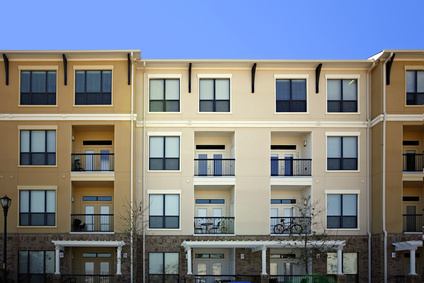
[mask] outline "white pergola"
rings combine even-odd
[[[106,247],[110,247],[117,248],[117,268],[116,275],[121,275],[121,258],[122,248],[126,243],[122,241],[57,241],[53,240],[52,242],[55,246],[55,253],[56,265],[55,274],[60,274],[60,250],[64,250],[65,247],[102,247],[102,248]]]
[[[252,249],[252,252],[262,251],[262,270],[261,275],[267,275],[266,270],[266,250],[269,248],[305,248],[305,241],[295,241],[285,240],[283,241],[184,241],[182,244],[187,254],[188,265],[187,274],[192,274],[192,249],[203,248],[248,248]],[[338,274],[342,274],[342,250],[346,243],[346,240],[332,240],[330,241],[309,241],[306,246],[309,247],[315,247],[320,246],[327,250],[337,250]]]
[[[395,251],[405,251],[409,250],[410,252],[410,271],[409,275],[417,275],[415,267],[416,260],[415,251],[416,251],[418,247],[422,247],[423,245],[423,241],[419,240],[415,240],[413,241],[409,241],[399,242],[393,243],[393,246],[395,246]]]

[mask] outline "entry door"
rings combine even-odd
[[[214,176],[222,176],[222,154],[215,154],[213,155],[214,163]]]
[[[195,264],[196,269],[195,271],[197,275],[220,275],[224,274],[222,272],[223,264],[222,262],[208,261],[200,261]],[[211,281],[214,282],[215,282],[215,280]]]
[[[101,171],[109,171],[110,169],[110,163],[109,159],[110,157],[109,155],[110,151],[108,150],[102,150],[100,151],[101,155],[101,164],[100,162]]]
[[[280,175],[277,173],[279,173],[278,166],[278,162],[279,156],[277,155],[271,155],[271,176],[276,176]]]
[[[85,206],[85,212],[86,216],[85,217],[86,231],[94,231],[94,218],[95,210],[93,205],[89,205]]]
[[[416,217],[417,210],[417,206],[415,205],[406,205],[405,207],[405,211],[407,215],[406,218],[406,226],[407,232],[421,232],[422,228],[420,230],[419,224],[417,221],[417,215]]]
[[[100,208],[100,215],[101,213],[100,220],[100,230],[103,231],[108,231],[110,230],[109,225],[109,216],[110,210],[109,206],[101,205]],[[106,214],[108,215],[103,215]]]
[[[108,262],[100,262],[100,274],[103,275],[109,275],[110,267],[110,263]]]
[[[86,161],[85,170],[88,171],[94,171],[95,167],[94,161],[95,163],[94,156],[95,151],[93,150],[86,150]]]
[[[198,175],[201,176],[207,176],[207,170],[208,166],[207,162],[207,154],[199,154],[198,157],[198,159],[202,159],[203,160],[198,160]]]
[[[416,151],[414,150],[407,150],[406,153],[406,171],[415,171],[418,169],[416,165]]]
[[[293,154],[285,154],[284,157],[284,173],[285,171],[284,175],[287,176],[293,176]]]
[[[85,276],[86,274],[85,282],[88,283],[93,283],[94,281],[94,277],[95,271],[94,262],[85,262]]]

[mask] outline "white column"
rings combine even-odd
[[[192,258],[191,249],[190,246],[187,250],[187,274],[190,275],[192,274]]]
[[[55,274],[60,274],[60,246],[56,245],[55,248],[55,261],[56,259],[55,268]]]
[[[416,266],[416,258],[415,249],[411,249],[413,250],[410,250],[410,271],[409,275],[416,275],[415,264]]]
[[[122,246],[118,246],[117,249],[117,270],[116,275],[120,275],[122,274],[121,271],[121,260]]]
[[[337,274],[341,275],[342,273],[343,275],[342,269],[343,271],[342,266],[342,249],[338,249],[337,252]]]
[[[266,270],[266,250],[267,250],[265,246],[262,249],[262,271],[261,275],[267,275]]]

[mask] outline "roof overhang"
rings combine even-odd
[[[418,247],[422,247],[423,245],[423,241],[419,240],[414,240],[416,241],[411,241],[399,242],[393,243],[393,246],[395,246],[395,251],[401,251],[412,250],[416,250]]]
[[[121,247],[125,245],[125,241],[61,241],[57,241],[53,240],[52,243],[56,246],[60,248],[69,247],[115,247],[113,248]]]
[[[250,248],[254,251],[258,251],[267,248],[304,248],[304,241],[299,241],[286,240],[282,241],[184,241],[181,245],[187,251],[190,247],[191,249],[198,248]],[[323,249],[332,250],[337,250],[343,248],[347,242],[344,240],[331,240],[329,241],[307,241],[307,247],[309,248],[321,246]]]
[[[396,54],[396,59],[395,61],[418,60],[424,60],[424,49],[413,49],[409,50],[401,49],[386,49],[368,58],[368,60],[383,60],[383,61],[388,59],[392,53]]]
[[[106,61],[115,61],[128,60],[128,54],[133,55],[133,59],[141,60],[141,55],[140,50],[38,50],[0,50],[0,54],[6,54],[6,55],[10,61],[63,61],[63,54],[65,54],[68,61],[86,61],[84,60],[91,61],[99,60]]]

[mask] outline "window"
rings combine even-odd
[[[200,79],[200,91],[199,98],[200,96],[199,109],[200,112],[230,112],[230,79]]]
[[[56,105],[56,71],[21,71],[21,84],[20,89],[21,93],[20,104],[23,105]]]
[[[18,269],[19,277],[18,282],[50,282],[51,278],[46,277],[49,274],[53,274],[54,272],[55,262],[54,251],[19,251],[18,260]]]
[[[164,137],[160,136],[158,137],[150,137],[149,156],[149,170],[179,170],[179,163],[180,141],[180,137]]]
[[[20,130],[20,165],[56,165],[56,131],[52,130]]]
[[[358,166],[358,162],[357,137],[327,137],[327,170],[357,170]]]
[[[112,71],[75,71],[75,105],[111,105],[111,93],[112,75]]]
[[[276,112],[306,112],[306,79],[276,79]]]
[[[179,229],[179,210],[180,212],[179,203],[179,195],[175,194],[150,194],[149,217],[149,228],[156,228],[175,229]]]
[[[406,73],[407,87],[407,105],[423,105],[424,103],[424,71],[407,71]]]
[[[357,228],[357,194],[327,194],[327,228]]]
[[[357,79],[328,79],[327,82],[327,112],[357,112]]]
[[[180,79],[150,79],[150,86],[149,90],[150,100],[150,112],[180,112]]]
[[[342,260],[342,273],[347,276],[346,277],[346,282],[358,282],[357,273],[358,275],[358,254],[356,253],[343,253]],[[337,267],[337,253],[327,253],[327,274],[337,274],[338,272]]]
[[[179,253],[149,253],[149,282],[164,283],[179,283]]]
[[[20,190],[19,201],[19,226],[55,226],[56,197],[56,191],[50,190]]]

